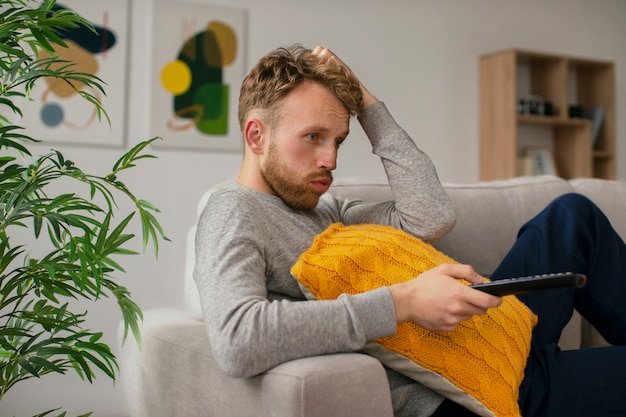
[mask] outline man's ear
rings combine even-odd
[[[268,133],[268,129],[266,125],[260,120],[256,118],[250,118],[246,123],[244,129],[244,139],[246,144],[250,151],[256,154],[259,154],[263,152],[263,148],[266,137],[265,137]]]

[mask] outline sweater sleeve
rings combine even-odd
[[[404,230],[426,241],[431,242],[443,236],[454,226],[456,217],[453,206],[439,179],[434,165],[428,156],[420,150],[409,136],[396,122],[384,104],[380,102],[369,107],[360,115],[359,120],[372,145],[373,153],[380,157],[396,200],[387,204],[387,209],[375,210],[366,205],[354,204],[342,208],[342,215],[346,223],[363,223],[367,222],[387,224]]]

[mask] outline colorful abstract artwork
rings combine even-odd
[[[154,5],[152,61],[151,136],[159,136],[164,139],[155,146],[204,149],[227,151],[239,151],[243,148],[236,115],[238,91],[243,75],[243,56],[245,21],[245,11],[235,8],[178,1],[157,0]]]
[[[55,9],[70,9],[87,19],[94,26],[95,32],[86,27],[68,28],[58,33],[68,47],[57,46],[55,51],[60,58],[74,63],[73,70],[96,75],[103,81],[106,93],[106,97],[99,91],[78,83],[74,84],[75,89],[66,83],[54,78],[45,78],[31,92],[31,100],[24,104],[22,122],[31,136],[46,142],[66,143],[85,145],[122,145],[125,139],[126,119],[126,83],[128,71],[127,65],[129,0],[109,0],[105,2],[89,2],[78,0],[61,0],[56,4]],[[81,90],[98,98],[102,104],[110,120],[110,125],[104,116],[99,119],[97,108],[78,95]],[[44,52],[40,50],[41,56],[46,57]]]

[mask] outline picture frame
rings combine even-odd
[[[84,85],[77,88],[91,94],[99,99],[109,119],[103,115],[99,118],[96,106],[88,102],[66,84],[45,78],[36,84],[30,93],[31,100],[26,100],[23,104],[23,116],[20,122],[31,136],[45,143],[122,147],[125,143],[127,122],[127,96],[129,33],[130,0],[109,0],[105,2],[87,2],[83,0],[59,0],[54,7],[72,10],[91,23],[97,33],[93,33],[89,28],[83,27],[67,30],[59,35],[69,47],[57,47],[56,52],[60,54],[60,58],[74,63],[72,70],[93,74],[102,80],[107,95],[95,89],[88,89]]]
[[[534,175],[558,175],[558,173],[553,152],[550,147],[536,146],[531,147],[527,147],[524,153],[529,162],[531,174]]]
[[[155,0],[153,12],[150,117],[150,135],[164,139],[153,143],[155,147],[236,152],[241,152],[243,148],[237,113],[239,88],[245,74],[244,62],[246,42],[246,11],[240,8],[202,4],[189,1],[167,0]]]

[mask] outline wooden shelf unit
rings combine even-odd
[[[482,180],[489,180],[510,178],[517,175],[517,162],[522,153],[519,135],[519,126],[539,127],[552,129],[552,141],[545,146],[551,146],[558,175],[564,178],[591,177],[614,179],[615,175],[615,75],[613,62],[512,49],[482,56],[480,60],[480,141],[481,151],[480,175]],[[606,112],[595,146],[592,142],[592,125],[589,119],[569,118],[569,107],[573,103],[587,108],[602,107]],[[547,116],[518,114],[518,102],[522,95],[537,95],[552,103],[553,115]],[[527,85],[528,92],[520,92],[520,85]]]

